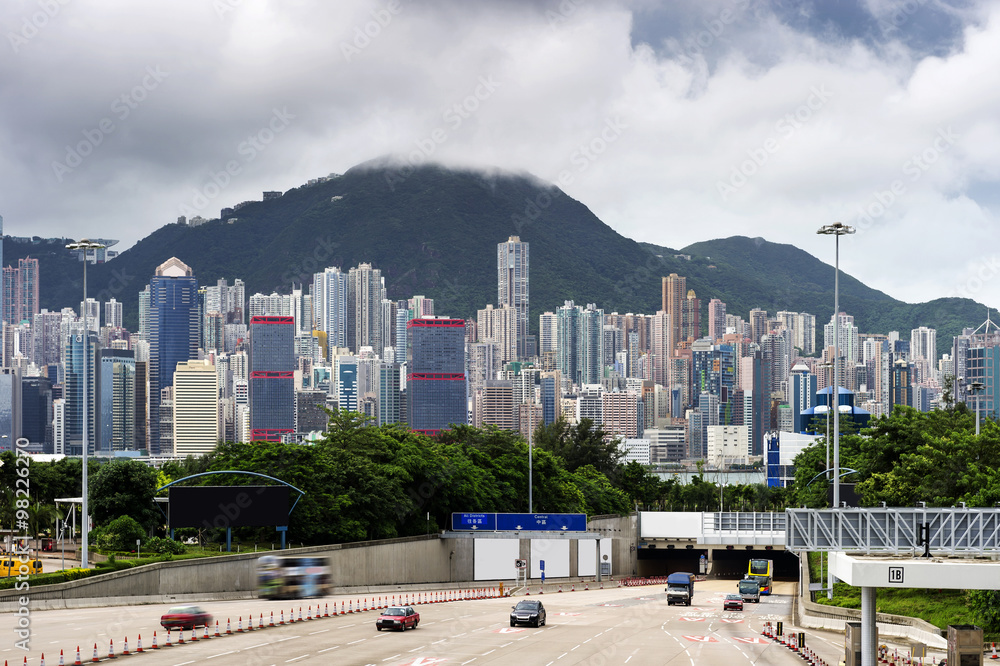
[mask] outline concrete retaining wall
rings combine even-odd
[[[329,558],[334,588],[339,593],[361,593],[406,585],[407,590],[418,590],[423,584],[442,590],[454,584],[469,585],[474,579],[474,538],[443,539],[439,534],[376,541],[226,555],[216,557],[161,562],[68,582],[32,588],[28,591],[0,590],[0,612],[16,610],[18,597],[29,596],[31,608],[46,609],[177,602],[195,600],[253,598],[256,593],[255,569],[257,560],[264,554],[321,556]],[[635,517],[603,516],[590,529],[613,538],[613,574],[629,573],[634,566],[634,554],[628,550],[635,537]],[[472,586],[487,586],[482,580]],[[573,558],[571,572],[577,569]]]

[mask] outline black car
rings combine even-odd
[[[544,626],[546,623],[546,611],[541,601],[535,600],[523,600],[518,602],[516,606],[513,606],[510,615],[510,626],[514,626],[519,623],[528,624],[535,627]]]

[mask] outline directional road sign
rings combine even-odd
[[[520,530],[563,532],[569,531],[578,532],[587,531],[586,514],[535,514],[497,513],[496,517],[497,529],[503,531],[522,531]]]
[[[496,513],[452,513],[452,530],[459,531],[494,531],[497,529],[496,524]]]

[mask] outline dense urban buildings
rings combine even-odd
[[[696,295],[683,274],[663,275],[656,313],[608,312],[598,303],[542,303],[529,319],[529,243],[514,235],[497,243],[497,302],[477,304],[467,319],[435,316],[435,302],[423,295],[388,294],[381,266],[322,266],[301,284],[277,285],[271,293],[248,294],[239,275],[200,285],[191,268],[176,256],[159,265],[142,290],[71,304],[56,313],[40,309],[38,260],[26,257],[3,269],[3,366],[0,375],[0,448],[22,437],[32,452],[81,455],[85,402],[90,454],[174,457],[211,451],[221,440],[306,442],[322,436],[329,408],[362,412],[378,425],[399,423],[431,435],[456,424],[490,425],[529,435],[541,424],[588,419],[619,442],[627,459],[655,465],[699,461],[710,467],[760,464],[766,452],[784,460],[812,437],[823,436],[832,404],[861,423],[906,405],[926,410],[939,404],[945,382],[952,382],[956,398],[979,408],[981,415],[1000,412],[1000,329],[990,320],[955,337],[950,354],[938,355],[936,330],[923,325],[908,332],[865,332],[848,311],[835,313],[818,332],[815,314],[754,308],[739,314],[710,294]],[[125,330],[124,312],[130,305],[139,311],[137,331]],[[81,255],[80,260],[106,261],[112,254]],[[839,378],[838,399],[832,400],[834,368]],[[833,339],[836,326],[840,355],[834,359]]]

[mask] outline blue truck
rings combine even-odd
[[[695,578],[694,574],[683,572],[676,572],[668,576],[666,589],[668,605],[679,604],[690,606],[692,602]]]

